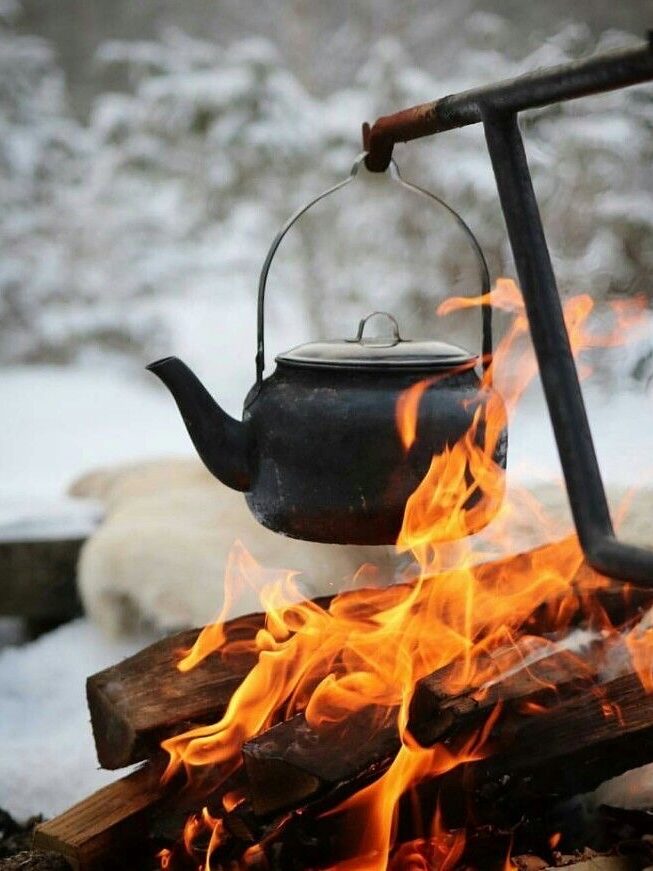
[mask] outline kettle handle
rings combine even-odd
[[[304,213],[323,199],[348,185],[355,178],[368,153],[364,152],[356,158],[348,177],[321,193],[293,214],[276,235],[266,256],[260,275],[258,289],[257,324],[256,384],[259,388],[262,382],[265,364],[264,343],[265,293],[268,276],[272,261],[280,244],[290,229]],[[486,259],[476,237],[461,216],[450,206],[436,195],[403,179],[395,161],[391,159],[388,169],[391,179],[410,191],[433,201],[444,208],[454,218],[472,246],[476,256],[481,281],[482,295],[490,297],[491,291],[490,275]],[[492,313],[491,304],[481,305],[482,327],[482,369],[486,374],[490,367],[493,349],[492,328]]]

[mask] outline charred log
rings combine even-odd
[[[373,769],[383,770],[398,751],[400,743],[396,720],[397,708],[381,709],[369,706],[347,717],[344,721],[319,731],[312,728],[302,713],[273,727],[243,746],[243,758],[248,780],[252,809],[256,815],[264,816],[304,804],[311,799],[343,783],[356,780]]]

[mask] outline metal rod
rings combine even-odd
[[[573,516],[581,546],[589,564],[602,573],[638,583],[653,584],[653,551],[621,543],[615,539],[607,501],[564,319],[558,291],[516,115],[512,113],[484,117],[485,134],[527,313],[545,395],[555,435]]]
[[[653,39],[650,33],[648,42],[638,47],[603,53],[589,58],[533,72],[513,79],[447,96],[435,101],[415,106],[392,115],[379,118],[371,128],[365,124],[363,135],[367,155],[366,166],[370,171],[384,171],[390,161],[394,144],[468,125],[481,122],[488,111],[507,113],[516,113],[525,109],[540,107],[557,102],[604,92],[647,81],[653,78]]]
[[[614,532],[553,271],[517,119],[519,111],[653,80],[653,32],[649,33],[647,44],[524,75],[519,78],[457,94],[378,119],[372,128],[363,124],[364,146],[368,152],[366,164],[371,171],[383,171],[392,157],[393,144],[483,121],[499,194],[524,299],[548,408],[550,413],[578,537],[588,563],[605,575],[653,586],[653,551],[617,541]]]

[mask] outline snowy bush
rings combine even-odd
[[[360,148],[360,123],[377,115],[478,84],[631,42],[631,36],[608,32],[597,46],[582,27],[570,26],[529,56],[514,61],[506,50],[514,36],[507,21],[479,13],[467,19],[455,69],[446,81],[415,69],[397,41],[384,40],[372,47],[349,87],[318,99],[291,74],[269,41],[250,39],[223,46],[169,30],[158,41],[111,42],[99,48],[98,64],[118,69],[130,84],[126,93],[100,93],[85,127],[74,121],[66,108],[64,83],[46,43],[9,32],[0,33],[0,93],[3,135],[0,140],[0,187],[5,205],[0,221],[4,257],[0,267],[2,360],[69,360],[101,353],[148,355],[191,348],[208,357],[253,355],[256,282],[260,266],[274,234],[291,212],[325,187],[345,176]],[[432,332],[435,304],[448,293],[476,293],[478,283],[473,260],[459,229],[444,213],[364,171],[347,189],[314,209],[285,241],[271,275],[269,312],[275,344],[316,336],[350,335],[360,314],[386,307],[399,315],[404,333]],[[653,93],[646,86],[544,109],[525,116],[522,125],[562,293],[590,292],[597,298],[651,291],[646,279],[653,265],[653,203],[650,164],[653,153]],[[404,176],[440,194],[463,214],[482,242],[494,275],[514,272],[481,129],[470,128],[396,149]],[[458,326],[471,337],[474,327],[468,315]]]

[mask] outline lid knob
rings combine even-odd
[[[392,347],[403,341],[400,336],[398,323],[394,316],[387,312],[383,311],[375,311],[360,320],[357,334],[355,339],[348,339],[349,342],[356,342],[360,344],[370,345],[374,347]],[[392,336],[388,337],[391,341],[382,341],[383,337],[377,337],[373,339],[365,339],[364,336],[365,327],[370,319],[377,316],[381,316],[387,318],[391,323]]]

